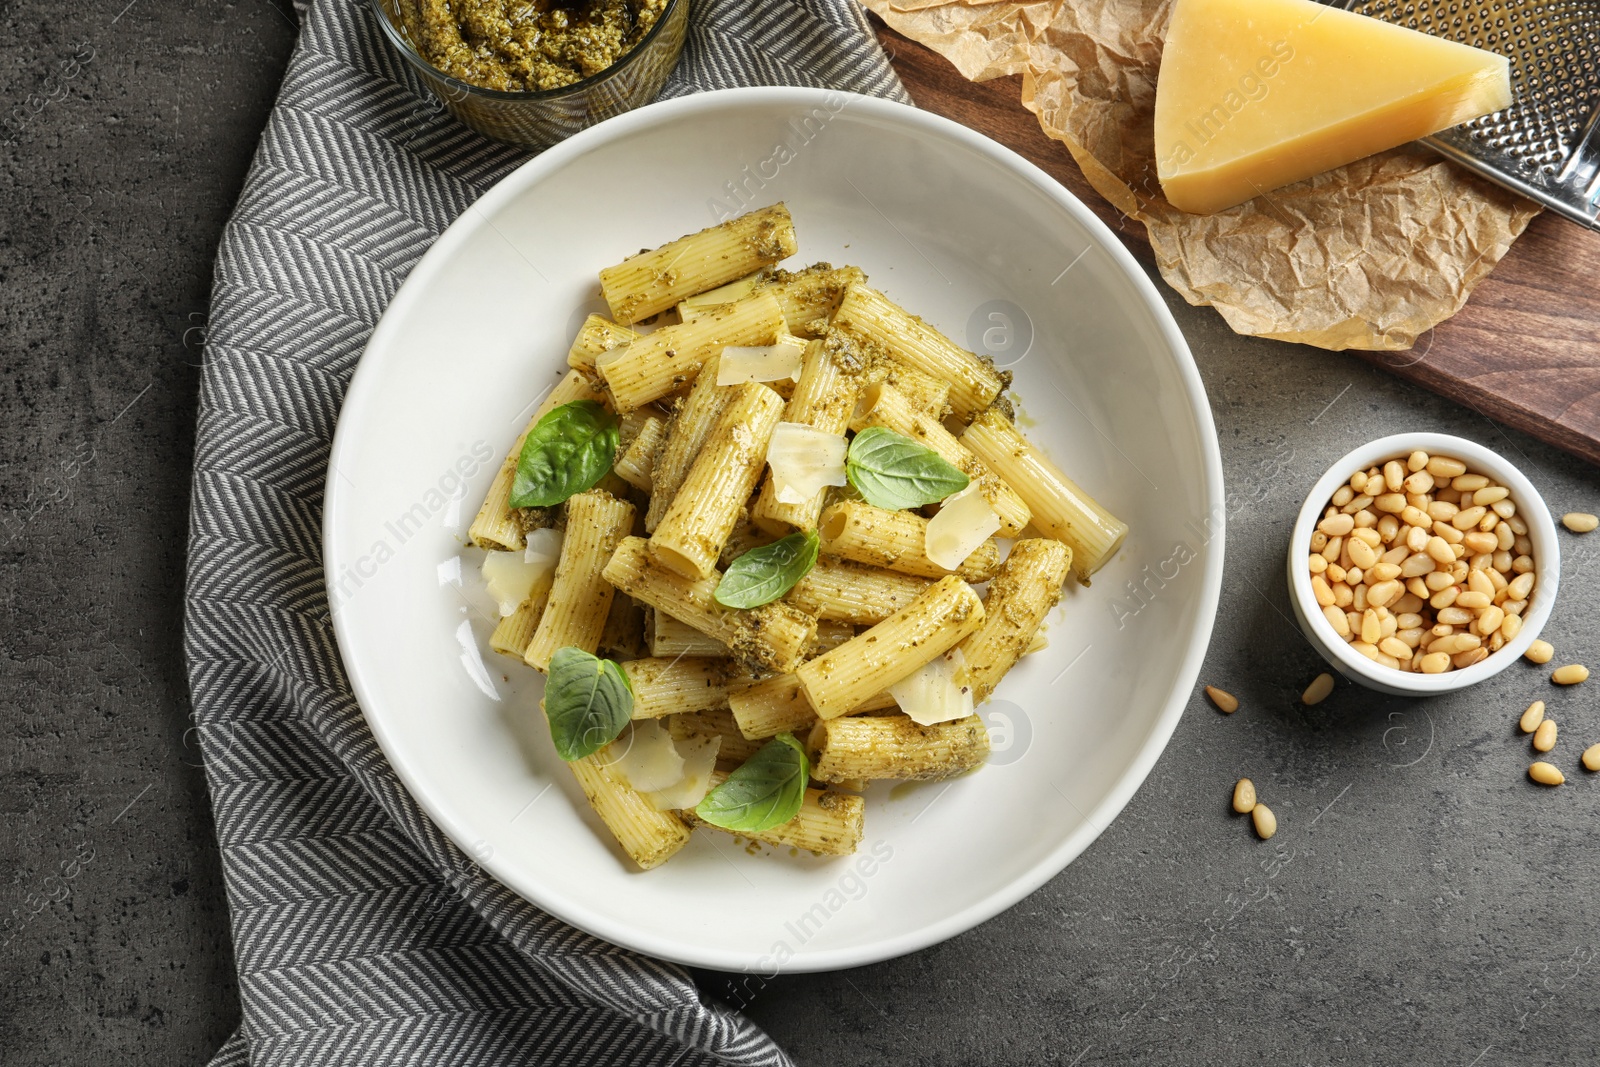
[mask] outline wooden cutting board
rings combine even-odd
[[[1424,335],[1410,352],[1355,352],[1361,358],[1594,463],[1600,464],[1600,234],[1546,213],[1537,217],[1458,314]],[[1088,185],[1066,148],[1043,134],[1034,116],[1020,105],[1020,76],[976,84],[966,81],[945,59],[874,21],[879,36],[917,105],[977,130],[1010,147],[1052,175],[1093,209],[1145,264],[1154,264],[1142,225],[1123,216]]]

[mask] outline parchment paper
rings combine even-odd
[[[1334,349],[1407,349],[1425,332],[1457,311],[1540,209],[1418,147],[1388,151],[1206,217],[1179,212],[1164,200],[1156,175],[1153,135],[1155,86],[1171,0],[1045,0],[1027,3],[918,0],[864,0],[890,27],[946,56],[967,79],[978,81],[1021,73],[1023,104],[1036,114],[1046,134],[1066,145],[1095,189],[1122,212],[1144,223],[1162,276],[1193,305],[1215,307],[1234,331]]]

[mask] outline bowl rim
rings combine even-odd
[[[1422,696],[1441,694],[1467,688],[1500,673],[1523,655],[1545,626],[1559,592],[1560,548],[1553,517],[1541,495],[1520,469],[1500,454],[1476,442],[1445,433],[1416,431],[1387,435],[1351,450],[1330,465],[1306,496],[1289,542],[1290,592],[1306,622],[1307,631],[1342,671],[1380,689]],[[1366,469],[1381,461],[1401,458],[1417,450],[1459,459],[1511,489],[1519,517],[1524,517],[1535,552],[1536,593],[1518,636],[1476,665],[1435,675],[1404,672],[1381,665],[1353,650],[1349,643],[1337,634],[1315,600],[1308,568],[1302,565],[1310,551],[1310,538],[1335,490],[1357,469]]]
[[[930,947],[971,929],[1019,903],[1067,867],[1104,833],[1147,779],[1170,740],[1195,689],[1214,628],[1221,593],[1227,520],[1220,446],[1205,385],[1188,344],[1155,284],[1106,224],[1057,180],[1010,148],[952,120],[896,102],[833,89],[784,86],[713,90],[653,103],[589,127],[520,165],[484,193],[475,207],[435,240],[388,304],[393,309],[442,268],[460,245],[502,206],[551,173],[599,146],[626,139],[635,130],[658,122],[746,108],[818,106],[842,101],[871,122],[902,126],[970,151],[1032,186],[1078,224],[1134,290],[1173,357],[1202,446],[1208,537],[1204,550],[1195,625],[1176,657],[1175,683],[1127,766],[1074,830],[1004,887],[934,922],[889,937],[795,956],[782,964],[783,973],[817,972],[867,965]],[[535,898],[522,887],[524,881],[493,855],[479,865],[498,882],[563,921],[614,944],[685,965],[744,972],[762,966],[761,949],[733,950],[711,949],[621,923],[601,907]],[[400,781],[431,821],[455,843],[469,842],[474,835],[444,807],[406,760],[394,758],[397,741],[386,719],[367,710],[375,705],[368,667],[345,654],[351,643],[349,613],[334,613],[333,626],[352,691],[373,734]],[[324,582],[332,587],[345,560],[336,530],[346,520],[351,490],[340,478],[329,478],[323,514]],[[355,421],[343,417],[379,385],[373,363],[363,359],[353,374],[330,452],[329,470],[348,459],[358,432]],[[385,312],[366,347],[386,345],[398,322]]]
[[[670,15],[690,0],[668,0],[651,29],[630,49],[614,62],[602,70],[568,85],[542,90],[500,90],[479,86],[443,72],[422,55],[412,43],[406,30],[392,21],[380,0],[370,0],[370,5],[385,36],[406,60],[430,76],[444,83],[451,92],[510,102],[534,103],[569,96],[589,89],[619,75],[642,55],[667,23]]]

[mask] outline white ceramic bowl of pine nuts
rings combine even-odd
[[[1364,686],[1394,695],[1423,696],[1459,690],[1494,675],[1516,660],[1538,636],[1556,599],[1560,568],[1555,522],[1529,479],[1500,455],[1469,440],[1438,433],[1406,433],[1375,440],[1340,458],[1315,485],[1302,509],[1290,541],[1287,565],[1292,604],[1301,629],[1330,666]]]

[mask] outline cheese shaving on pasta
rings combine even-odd
[[[888,687],[888,691],[895,699],[901,710],[919,725],[927,726],[963,718],[973,714],[974,700],[972,689],[966,680],[965,657],[959,648],[953,648],[944,655],[933,660],[908,677]]]
[[[631,731],[608,748],[608,757],[617,773],[636,791],[640,793],[659,810],[692,808],[709,792],[711,778],[721,741],[720,737],[674,739],[656,719],[633,722]]]
[[[925,539],[926,556],[934,563],[949,570],[955,570],[980,546],[1000,528],[1000,519],[986,499],[977,492],[978,487],[975,481],[965,489],[945,499],[938,513],[928,522]]]
[[[553,561],[547,563],[541,559],[530,564],[522,553],[506,551],[491,551],[486,554],[481,570],[489,595],[497,602],[499,614],[503,617],[513,614],[521,603],[528,598],[539,579],[555,565]]]
[[[673,785],[643,794],[658,810],[681,810],[694,808],[710,791],[712,775],[722,740],[721,736],[681,738],[675,744],[684,761],[682,777]]]
[[[782,504],[799,504],[807,502],[826,486],[845,486],[848,443],[844,435],[828,433],[800,423],[778,422],[768,445],[767,460],[771,470],[776,498]]]
[[[786,379],[799,381],[804,353],[808,342],[803,339],[785,335],[774,344],[763,346],[728,346],[723,348],[718,366],[717,386],[726,386],[752,382],[768,382]]]

